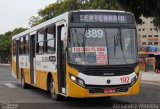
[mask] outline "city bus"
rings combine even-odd
[[[29,86],[33,86],[44,90],[50,92],[51,98],[57,100],[61,100],[65,97],[80,98],[92,98],[101,97],[124,96],[129,96],[134,95],[139,93],[140,87],[140,82],[139,69],[137,47],[137,39],[136,22],[133,14],[129,12],[122,11],[108,10],[79,10],[67,12],[31,28],[12,37],[12,75],[21,82],[22,87],[26,88]]]

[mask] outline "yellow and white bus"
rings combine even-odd
[[[75,11],[67,12],[36,26],[25,31],[12,37],[12,75],[16,78],[20,80],[23,88],[27,88],[27,85],[31,85],[50,92],[52,99],[60,100],[62,96],[68,97],[81,98],[99,97],[122,96],[127,96],[134,95],[139,93],[140,86],[139,67],[138,62],[136,25],[134,16],[132,13],[123,11],[103,10],[81,10]]]

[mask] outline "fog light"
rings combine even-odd
[[[78,81],[77,81],[79,85],[82,85],[80,86],[85,87],[85,84],[83,80],[79,78],[78,77]]]
[[[136,75],[133,79],[132,77],[131,84],[131,86],[134,85],[135,81],[136,83],[137,77]]]

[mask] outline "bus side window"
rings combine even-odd
[[[23,54],[22,53],[22,45],[23,41],[22,43],[23,39],[22,36],[19,40],[19,55]]]
[[[26,38],[25,49],[25,53],[28,54],[29,54],[29,35],[27,35]]]
[[[44,52],[44,39],[45,33],[45,29],[42,29],[38,31],[36,42],[36,53],[39,54],[43,54]]]
[[[12,45],[13,51],[13,55],[17,54],[16,53],[16,43],[15,42],[17,41],[13,40]]]
[[[21,48],[20,46],[21,50],[21,54],[25,55],[28,54],[29,54],[29,37],[30,36],[26,35],[22,37],[21,38],[21,43],[20,44]]]
[[[21,53],[23,56],[24,52],[24,39],[25,38],[21,37]]]
[[[26,36],[24,36],[23,39],[23,51],[22,49],[24,55],[25,53],[26,55]]]
[[[55,40],[56,42],[55,35],[55,27],[56,26],[52,25],[48,27],[47,28],[46,32],[47,32],[45,39],[45,52],[48,53],[55,53]]]

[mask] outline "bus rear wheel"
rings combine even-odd
[[[63,99],[61,95],[56,94],[55,91],[54,82],[52,78],[50,80],[50,87],[49,88],[51,99],[58,101],[62,101],[62,99]]]

